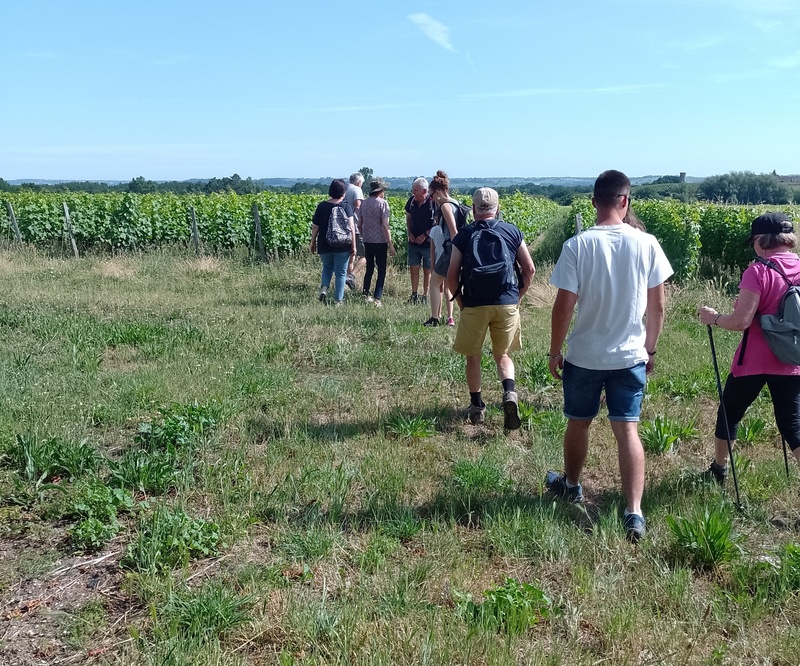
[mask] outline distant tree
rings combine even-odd
[[[142,175],[131,180],[127,187],[127,192],[142,194],[156,192],[158,188],[156,183],[150,180],[146,180]]]
[[[654,185],[669,184],[673,184],[680,183],[680,176],[676,176],[666,175],[668,176],[663,176],[659,178],[652,183]]]
[[[232,191],[238,194],[249,194],[257,192],[258,189],[250,177],[244,180],[239,175],[235,173],[230,177],[225,177],[221,179],[213,178],[207,182],[203,190],[208,193]]]
[[[791,190],[785,185],[779,182],[778,178],[769,174],[756,175],[752,172],[732,172],[707,178],[700,184],[699,191],[700,198],[710,201],[719,201],[732,204],[782,204],[789,203],[792,199]]]
[[[296,182],[288,191],[294,194],[327,194],[329,183],[317,182],[318,183],[304,182]]]
[[[697,200],[699,186],[696,184],[673,182],[657,184],[657,181],[651,184],[636,186],[632,188],[632,194],[634,199],[653,199],[657,200],[668,199],[678,200],[685,203],[691,203]]]
[[[11,191],[14,187],[11,185],[6,181],[2,178],[0,178],[0,191]]]
[[[373,177],[373,169],[365,166],[358,170],[363,175],[365,183],[366,183],[368,188],[371,181]]]

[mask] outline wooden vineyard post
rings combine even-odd
[[[74,237],[73,230],[71,223],[70,215],[68,207],[66,202],[62,202],[65,218],[65,231],[67,234],[70,241],[73,252],[75,258],[79,258],[79,254],[76,242]]]
[[[10,201],[6,201],[6,204],[9,220],[10,225],[15,237],[15,239],[18,244],[22,244],[23,240],[20,232],[12,205]]]
[[[579,235],[582,231],[582,214],[580,213],[576,213],[575,231],[575,235]]]
[[[257,203],[255,201],[252,206],[252,212],[254,220],[254,226],[256,246],[258,253],[259,260],[263,262],[267,260],[266,259],[260,216]]]
[[[193,206],[191,206],[189,211],[190,215],[191,225],[191,232],[192,242],[196,255],[200,257],[201,253],[200,238],[197,224],[195,210]]]

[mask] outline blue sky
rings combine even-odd
[[[478,2],[465,1],[364,3],[148,0],[1,0],[3,23],[0,45],[0,177],[56,179],[186,179],[239,174],[243,177],[341,177],[365,165],[381,176],[431,175],[441,168],[454,177],[509,176],[594,176],[605,168],[618,168],[633,176],[686,173],[699,177],[738,170],[800,174],[800,15],[797,0],[609,0]]]

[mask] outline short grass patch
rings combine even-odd
[[[246,665],[412,664],[793,663],[800,647],[800,564],[795,537],[800,525],[794,465],[787,480],[768,396],[759,397],[742,425],[736,452],[744,508],[735,509],[731,477],[722,489],[699,476],[709,464],[718,397],[705,329],[695,321],[699,302],[729,307],[729,289],[698,282],[668,288],[666,325],[646,394],[640,430],[646,447],[647,538],[637,546],[625,541],[617,452],[604,406],[590,433],[582,506],[567,505],[543,490],[545,472],[562,467],[565,427],[560,386],[546,368],[553,289],[546,284],[552,267],[542,265],[522,306],[523,349],[515,354],[522,429],[504,434],[496,369],[487,344],[482,365],[486,423],[474,426],[463,416],[469,403],[464,358],[452,352],[452,329],[425,330],[426,306],[408,304],[409,276],[401,260],[390,266],[383,309],[369,308],[350,291],[340,309],[318,303],[319,258],[303,255],[256,265],[239,253],[200,260],[178,250],[66,261],[30,251],[0,251],[5,290],[0,317],[0,583],[4,628],[0,662]],[[740,334],[719,330],[715,337],[721,368],[729,363]],[[39,623],[49,603],[59,621]]]

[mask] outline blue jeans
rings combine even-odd
[[[344,296],[347,268],[350,255],[349,251],[321,253],[322,266],[321,286],[328,289],[332,277],[335,277],[335,291],[334,300],[337,302],[343,301]]]
[[[564,397],[564,413],[567,418],[575,420],[592,420],[599,412],[601,394],[604,388],[610,421],[635,422],[639,421],[643,396],[646,383],[646,364],[642,362],[631,368],[607,370],[588,370],[565,361],[562,373]]]

